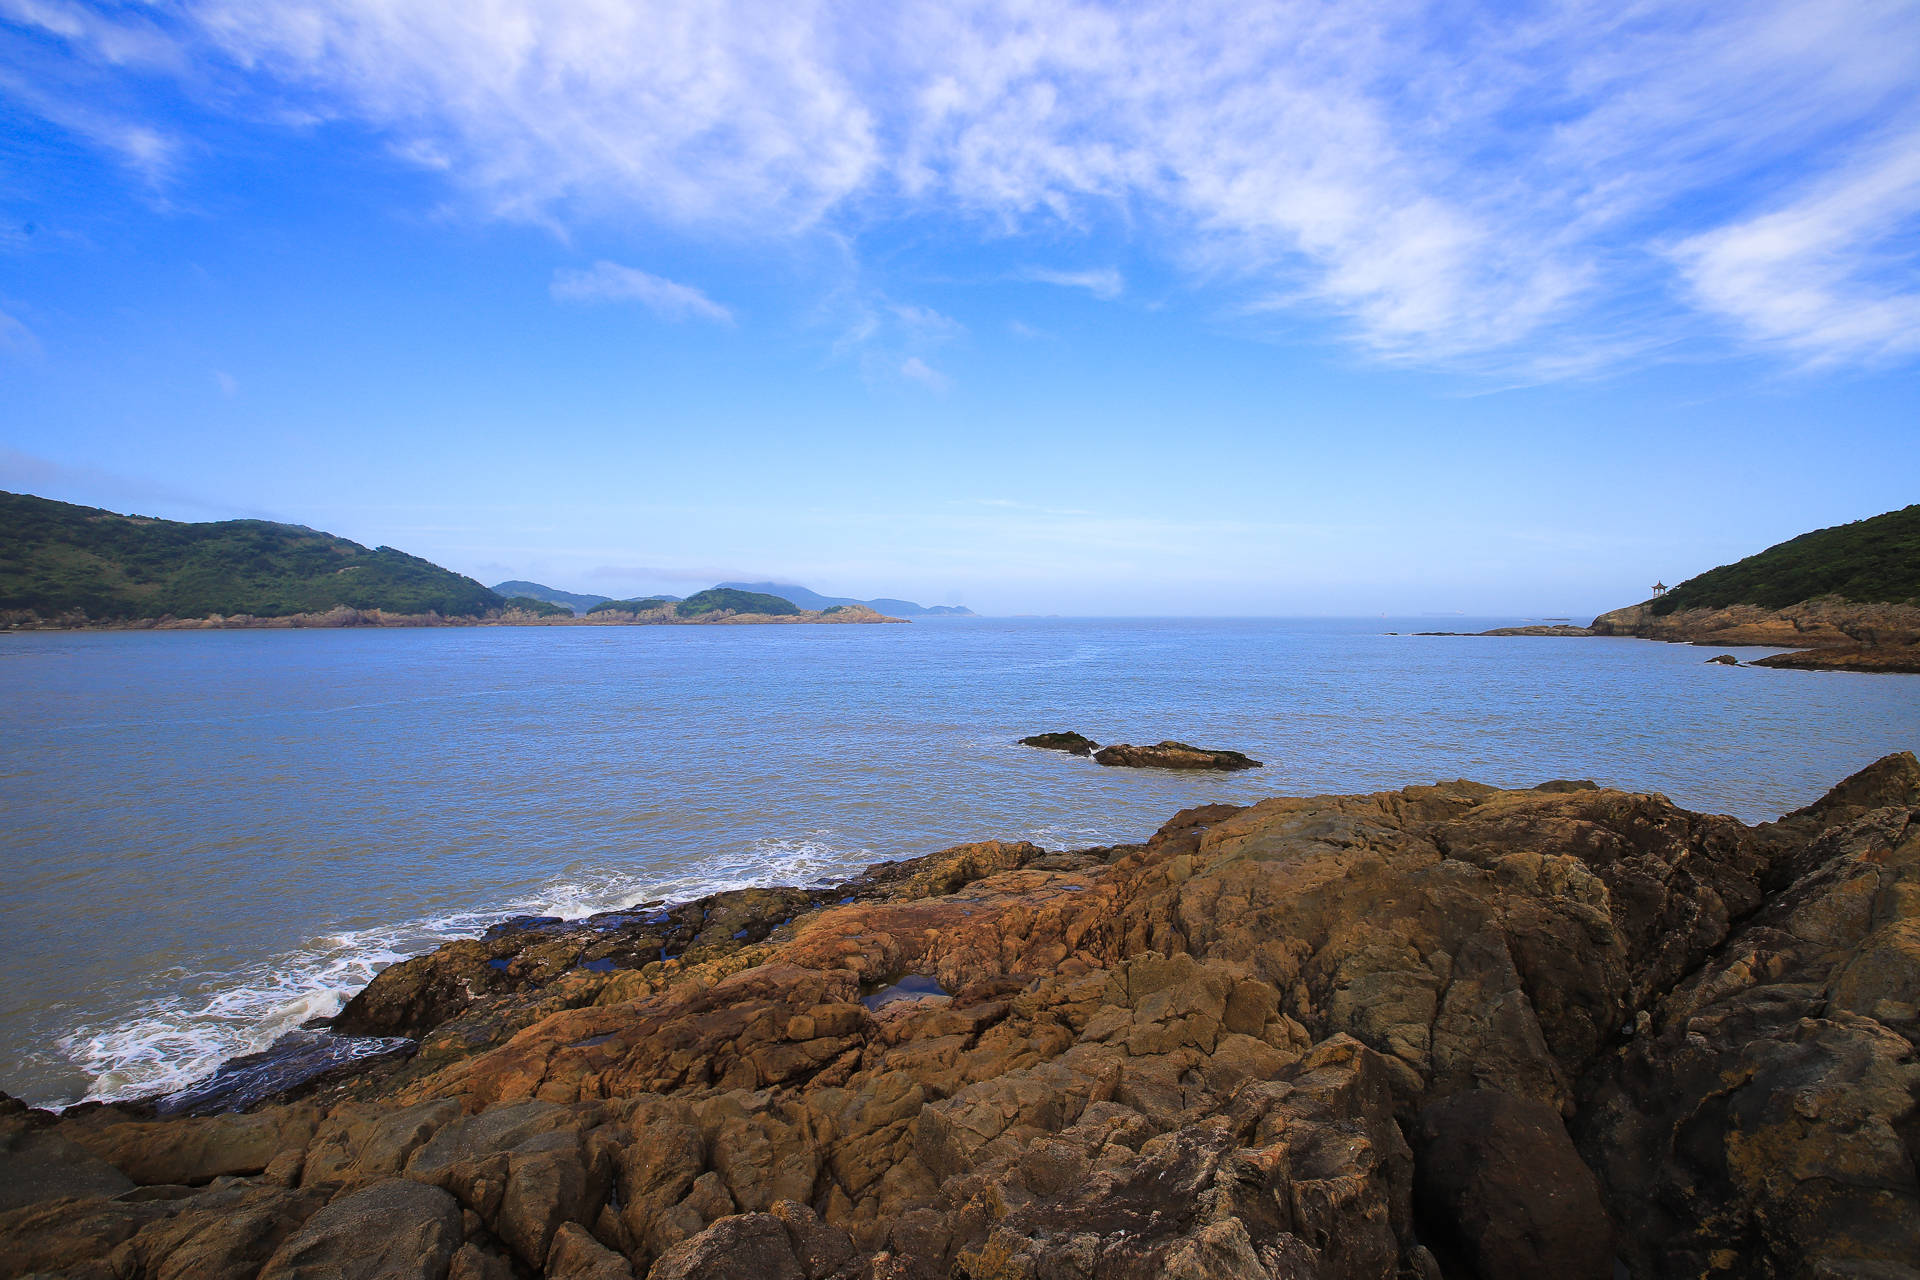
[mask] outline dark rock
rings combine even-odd
[[[116,1167],[54,1132],[23,1127],[0,1131],[0,1212],[58,1198],[109,1198],[133,1189],[136,1184]]]
[[[212,1075],[162,1099],[157,1108],[161,1115],[207,1115],[230,1111],[242,1111],[343,1068],[354,1068],[382,1058],[413,1052],[413,1041],[399,1038],[345,1036],[304,1027],[280,1036],[267,1050],[227,1060]]]
[[[1706,660],[1707,664],[1713,664],[1731,666],[1737,666],[1741,665],[1736,656],[1729,654],[1720,654]]]
[[[1119,744],[1103,748],[1094,753],[1093,758],[1098,764],[1115,767],[1160,768],[1183,770],[1210,770],[1233,771],[1262,767],[1262,763],[1236,751],[1199,748],[1168,739],[1152,746],[1138,746]]]
[[[1414,1204],[1423,1239],[1450,1274],[1493,1280],[1522,1276],[1551,1276],[1571,1280],[1613,1280],[1613,1230],[1594,1175],[1581,1160],[1554,1107],[1492,1090],[1475,1090],[1448,1098],[1423,1109],[1414,1128],[1415,1173]]]
[[[1041,733],[1020,739],[1018,744],[1044,749],[1061,751],[1080,756],[1091,756],[1098,747],[1096,742],[1076,732]]]
[[[285,1241],[260,1273],[260,1280],[444,1280],[462,1236],[460,1206],[444,1191],[416,1182],[397,1179],[376,1183],[333,1200]]]

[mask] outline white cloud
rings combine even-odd
[[[117,11],[114,21],[57,0],[0,0],[14,20],[67,42],[93,64],[186,71],[213,102],[270,100],[274,118],[353,119],[382,132],[397,155],[441,172],[491,214],[537,221],[648,218],[710,234],[777,237],[813,227],[848,236],[897,218],[932,214],[987,238],[1032,235],[1070,251],[1122,234],[1247,308],[1335,316],[1363,349],[1388,360],[1504,362],[1563,373],[1700,332],[1674,299],[1737,321],[1754,340],[1845,360],[1896,352],[1915,297],[1913,241],[1898,230],[1920,207],[1920,192],[1863,160],[1821,179],[1837,149],[1863,139],[1920,137],[1920,4],[1913,0],[1762,0],[1712,7],[1681,0],[1545,0],[1519,10],[1403,0],[1170,0],[1115,6],[1084,0],[985,0],[882,8],[726,0],[485,0],[465,7],[434,0],[184,0],[180,7]],[[172,136],[74,94],[0,85],[155,174],[179,163]],[[1115,297],[1125,283],[1112,269],[1031,275]],[[1781,281],[1798,301],[1766,302]]]
[[[1815,364],[1860,355],[1894,357],[1920,352],[1920,295],[1912,291],[1910,275],[1897,286],[1887,279],[1901,258],[1895,240],[1920,230],[1920,133],[1899,135],[1866,161],[1810,182],[1797,200],[1753,218],[1686,239],[1673,252],[1701,306],[1729,317],[1757,340],[1800,352]]]
[[[922,341],[937,342],[948,340],[966,334],[966,325],[932,308],[917,304],[890,304],[889,308],[911,335]]]
[[[925,363],[920,357],[914,356],[907,358],[901,365],[899,371],[902,376],[922,384],[935,391],[943,392],[950,388],[951,383],[948,377]]]
[[[37,355],[41,349],[38,338],[24,322],[4,311],[0,311],[0,351],[17,355]]]
[[[1076,271],[1032,268],[1023,273],[1022,278],[1030,281],[1086,290],[1102,300],[1111,300],[1120,296],[1124,289],[1124,280],[1119,270],[1108,268]]]
[[[588,269],[557,269],[550,285],[550,294],[555,300],[589,302],[639,302],[663,317],[674,320],[693,318],[731,324],[733,318],[731,310],[707,297],[700,289],[602,259]]]

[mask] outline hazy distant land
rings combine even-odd
[[[0,629],[309,627],[463,625],[687,625],[766,623],[860,623],[904,621],[856,601],[830,601],[806,591],[808,607],[784,597],[723,584],[686,598],[656,596],[626,602],[560,592],[529,582],[505,582],[497,589],[391,547],[370,548],[309,527],[258,520],[189,523],[118,513],[21,494],[0,493]]]

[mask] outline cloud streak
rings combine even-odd
[[[549,288],[554,300],[572,302],[636,302],[669,320],[697,319],[726,324],[734,322],[732,312],[696,288],[602,259],[588,269],[557,269]]]
[[[1423,0],[1297,0],[1252,8],[1222,0],[1111,6],[1080,0],[987,0],[860,12],[808,1],[773,7],[736,0],[644,0],[613,6],[493,0],[478,10],[426,0],[187,0],[167,17],[112,20],[51,0],[1,0],[10,16],[89,63],[214,82],[236,78],[289,113],[362,122],[386,134],[397,154],[442,172],[489,214],[538,221],[633,217],[724,236],[781,238],[819,227],[846,236],[905,217],[939,217],[958,235],[1043,237],[1049,247],[1091,243],[1115,228],[1204,288],[1228,292],[1240,310],[1329,317],[1355,345],[1381,360],[1522,366],[1557,376],[1723,331],[1805,361],[1879,361],[1912,355],[1917,186],[1900,162],[1920,136],[1920,6],[1912,0],[1762,0],[1722,8],[1667,0],[1548,0],[1481,10]],[[167,131],[89,116],[73,97],[42,93],[39,109],[157,174],[175,164]],[[1045,269],[1027,277],[1119,298],[1119,272]]]

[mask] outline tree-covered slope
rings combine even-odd
[[[1828,595],[1859,603],[1920,603],[1920,503],[1882,515],[1808,533],[1690,579],[1650,603],[1654,615],[1741,604],[1777,609]]]
[[[725,610],[742,613],[783,616],[800,614],[802,610],[789,600],[773,595],[721,587],[714,587],[694,594],[678,604],[676,610],[680,617],[690,617]]]
[[[371,548],[308,528],[257,520],[187,523],[118,514],[27,495],[0,493],[0,611],[30,611],[49,618],[80,612],[93,621],[245,614],[267,617],[324,611],[341,606],[405,614],[478,615],[501,609],[504,599],[478,582],[392,548]]]

